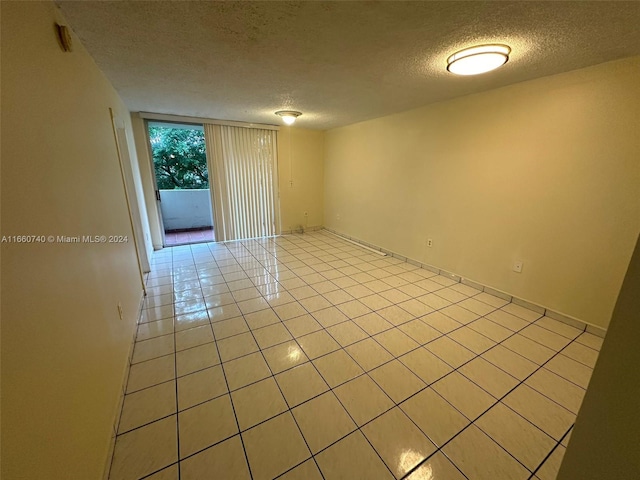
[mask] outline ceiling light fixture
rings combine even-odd
[[[459,75],[474,75],[488,72],[497,68],[503,65],[508,61],[511,50],[510,46],[499,44],[476,46],[461,50],[450,56],[447,60],[447,70],[452,73]]]
[[[275,112],[275,114],[281,116],[285,124],[290,125],[292,125],[296,120],[296,118],[302,115],[302,113],[297,111],[281,110],[283,111],[279,111]]]

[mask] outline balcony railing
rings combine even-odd
[[[213,226],[211,210],[210,192],[208,188],[200,190],[160,190],[161,206],[162,215],[165,231],[186,230],[190,229],[209,228]]]

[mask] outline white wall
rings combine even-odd
[[[640,136],[638,132],[640,113],[640,58],[636,57],[519,84],[333,130],[325,134],[324,224],[335,230],[460,275],[596,325],[606,328],[640,227]],[[521,275],[510,270],[515,259],[525,261]],[[433,238],[433,248],[426,247],[426,238]]]
[[[209,189],[202,189],[200,190],[160,190],[162,216],[165,230],[188,229],[192,228],[209,227],[213,225],[211,209],[211,198]]]
[[[130,116],[117,94],[74,35],[74,52],[62,52],[55,37],[54,22],[65,23],[53,2],[1,2],[2,113],[2,173],[2,235],[86,235],[128,235],[128,243],[2,243],[2,376],[2,456],[1,475],[3,479],[47,479],[84,480],[101,478],[105,466],[139,308],[142,291],[109,107],[123,120],[126,133],[131,136]],[[123,305],[123,319],[119,318],[117,304]],[[128,153],[135,160],[133,148]]]

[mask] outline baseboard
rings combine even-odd
[[[561,322],[579,329],[585,332],[604,338],[606,334],[606,329],[563,313],[548,308],[526,299],[520,298],[492,287],[451,272],[444,270],[432,265],[426,264],[356,238],[325,227],[324,229],[333,234],[375,250],[381,251],[392,257],[430,271],[437,274],[446,276],[454,281],[470,286],[476,289],[501,298],[510,302],[554,319]]]
[[[126,392],[126,387],[132,360],[137,332],[138,327],[144,305],[145,296],[145,292],[142,291],[138,309],[137,310],[135,326],[132,338],[129,347],[126,365],[122,377],[121,388],[112,424],[112,433],[110,438],[110,442],[104,469],[103,480],[108,480],[109,478],[111,465],[115,447],[115,442],[121,417],[122,409]]]
[[[109,447],[103,475],[103,480],[109,480],[111,466],[115,448],[115,444],[116,436],[111,434]]]
[[[586,330],[587,333],[590,333],[599,337],[604,338],[605,338],[607,331],[607,330],[602,327],[596,326],[597,325],[588,324]]]
[[[291,228],[287,230],[281,230],[280,235],[284,235],[299,234],[307,232],[309,232],[321,230],[324,228],[322,225],[312,226],[302,227],[304,226],[300,225],[295,228]]]

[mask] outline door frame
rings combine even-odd
[[[158,219],[158,223],[161,234],[162,242],[162,248],[166,248],[166,242],[164,224],[162,216],[160,192],[158,188],[153,155],[153,150],[151,144],[149,130],[149,119],[144,119],[144,126],[146,142],[151,171],[151,175],[153,184],[153,192]]]
[[[144,245],[140,243],[140,234],[142,229],[141,222],[141,218],[135,188],[131,188],[134,183],[131,166],[130,156],[127,150],[127,155],[129,162],[126,167],[123,157],[123,147],[129,148],[128,142],[126,138],[126,132],[125,125],[122,119],[116,116],[113,109],[109,108],[115,144],[121,175],[122,183],[130,224],[131,230],[142,289],[146,296],[146,288],[144,278],[145,270],[150,272],[150,265],[146,250],[144,250]],[[120,129],[125,134],[121,140],[118,133]],[[122,139],[126,145],[121,145]]]
[[[166,235],[162,213],[161,196],[158,186],[153,155],[153,149],[151,145],[149,129],[149,123],[160,123],[186,125],[204,128],[204,124],[200,123],[188,122],[180,120],[176,121],[168,120],[156,120],[143,117],[148,156],[150,164],[152,181],[153,181],[153,194],[155,198],[155,203],[157,211],[158,223],[160,229],[162,241],[162,248],[167,248]],[[213,200],[209,194],[210,200],[210,213],[213,231],[214,231],[214,241],[216,241],[215,228],[215,221]],[[207,163],[207,169],[209,177],[209,189],[212,190],[211,174],[208,170],[208,161]],[[205,155],[206,153],[206,144],[205,146]],[[170,245],[169,247],[174,246],[178,245]]]

